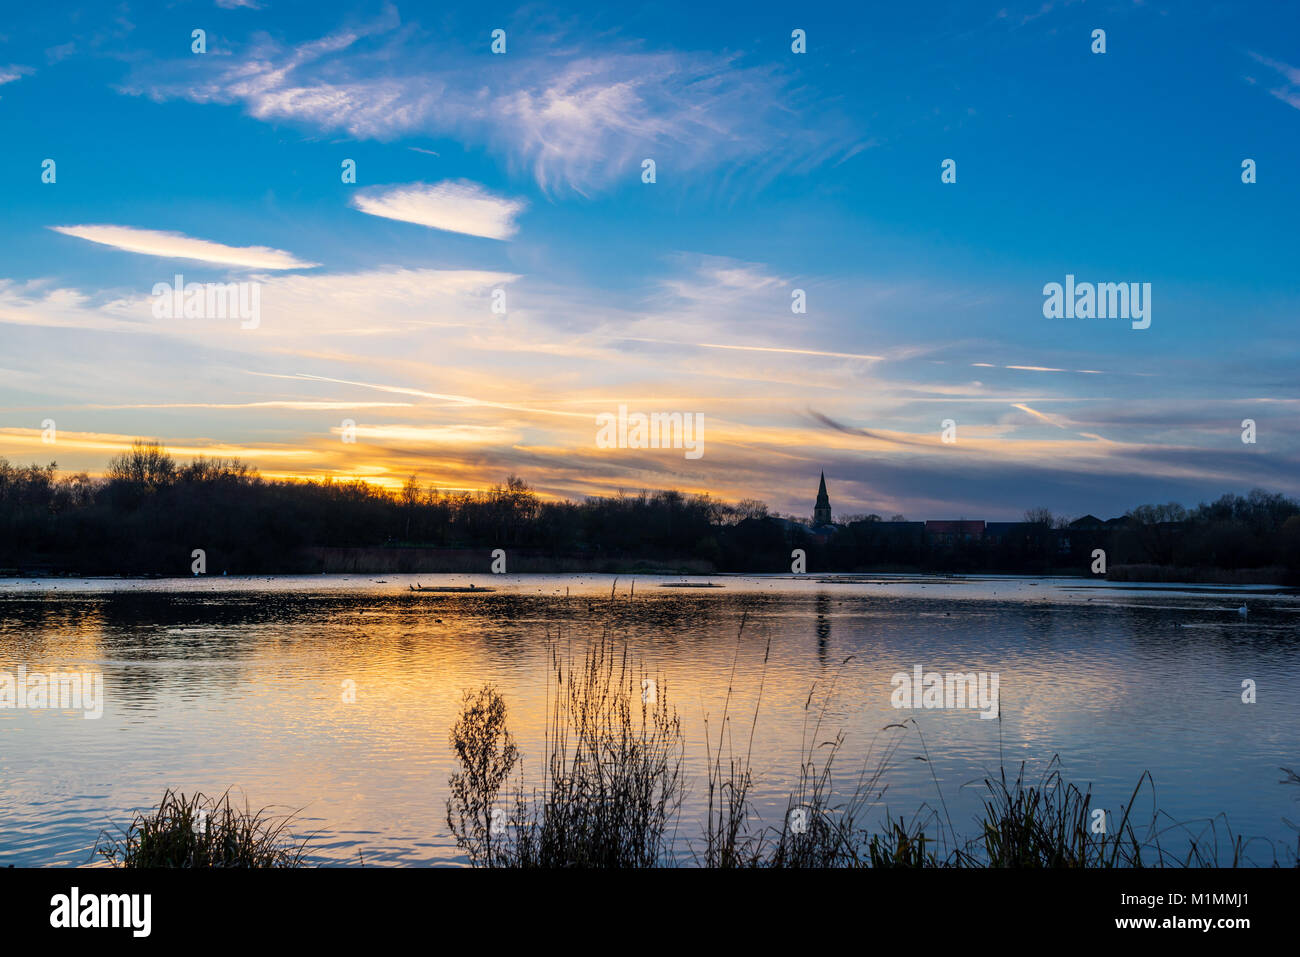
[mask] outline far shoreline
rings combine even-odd
[[[870,579],[909,577],[927,582],[956,584],[997,579],[1042,581],[1065,584],[1086,583],[1131,591],[1177,591],[1191,585],[1202,591],[1252,588],[1263,594],[1300,594],[1300,587],[1264,573],[1258,579],[1247,575],[1250,570],[1201,569],[1191,570],[1156,567],[1154,573],[1147,571],[1152,566],[1140,566],[1142,578],[1127,566],[1115,566],[1107,577],[1054,572],[982,570],[974,571],[920,570],[913,568],[879,568],[802,573],[683,569],[645,566],[644,562],[622,567],[605,563],[600,568],[527,568],[497,576],[485,570],[459,568],[404,570],[385,568],[351,568],[344,570],[294,570],[172,575],[157,573],[129,574],[86,574],[30,570],[0,569],[0,584],[51,582],[192,582],[197,585],[215,580],[239,581],[308,578],[334,579],[388,575],[403,577],[401,591],[408,591],[407,579],[414,576],[467,577],[489,581],[528,578],[601,576],[627,579],[630,584],[640,579],[704,580],[710,578],[764,579],[812,582],[829,586],[851,584],[898,584],[890,580],[874,582]],[[489,586],[463,589],[465,594],[492,592]],[[1176,578],[1174,572],[1191,572]],[[699,587],[699,580],[688,583]],[[430,594],[437,589],[425,588]]]

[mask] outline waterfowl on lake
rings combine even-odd
[[[436,586],[428,587],[417,584],[409,585],[410,591],[417,592],[456,593],[486,593],[496,591],[491,587],[478,587],[471,583],[469,586]]]

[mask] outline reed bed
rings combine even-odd
[[[914,718],[887,725],[875,734],[862,766],[841,775],[838,766],[846,739],[826,726],[835,683],[810,690],[805,706],[801,763],[780,824],[763,823],[754,812],[753,746],[771,646],[765,645],[753,713],[740,718],[732,712],[746,620],[742,618],[728,687],[716,722],[705,717],[707,780],[701,833],[687,841],[687,860],[708,868],[1123,868],[1300,865],[1300,838],[1294,854],[1262,839],[1249,842],[1233,832],[1222,815],[1205,821],[1179,822],[1156,810],[1155,781],[1144,772],[1125,804],[1114,811],[1095,806],[1091,789],[1067,781],[1055,756],[1036,780],[1027,780],[1024,764],[1011,776],[1003,766],[974,785],[981,789],[981,810],[964,838],[953,823],[920,726]],[[491,685],[466,695],[466,710],[450,735],[462,770],[452,777],[446,818],[472,865],[496,867],[659,867],[683,863],[675,848],[685,790],[682,729],[661,677],[651,702],[642,697],[645,678],[607,628],[579,657],[553,640],[543,780],[531,790],[525,787],[521,760],[507,727],[506,701]],[[908,818],[891,816],[883,803],[888,772],[906,757],[930,766],[936,797]],[[1286,782],[1300,785],[1300,775],[1284,769]]]

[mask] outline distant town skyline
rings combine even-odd
[[[1094,6],[1036,2],[807,10],[777,4],[665,5],[640,13],[582,4],[545,16],[532,7],[465,13],[389,3],[316,5],[309,17],[271,5],[190,3],[158,9],[47,4],[13,10],[0,37],[0,119],[9,148],[0,158],[6,214],[0,224],[0,458],[97,474],[137,437],[160,440],[176,457],[237,455],[270,478],[365,480],[396,490],[413,474],[432,488],[481,490],[517,473],[548,499],[674,488],[805,516],[823,470],[837,515],[1017,521],[1029,507],[1109,518],[1145,502],[1203,502],[1256,487],[1300,495],[1294,229],[1300,213],[1300,63],[1286,40],[1300,13],[1260,3]],[[689,453],[600,435],[623,409],[689,423]],[[184,289],[211,283],[208,301],[187,315]]]

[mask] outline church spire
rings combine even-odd
[[[832,524],[832,514],[823,470],[820,478],[820,482],[813,514],[813,525],[827,525]]]

